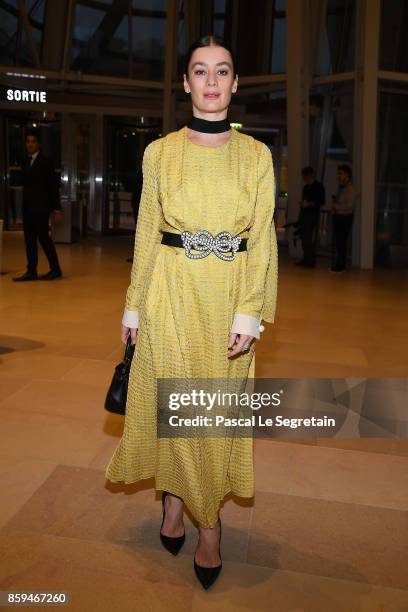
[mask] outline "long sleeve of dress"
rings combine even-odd
[[[247,264],[245,286],[245,291],[236,311],[232,331],[237,331],[242,321],[247,321],[246,330],[239,333],[249,333],[259,339],[259,324],[262,319],[268,322],[274,322],[277,296],[277,285],[278,263],[277,241],[273,216],[275,205],[275,182],[272,156],[268,147],[262,143],[258,165],[258,187],[254,221],[250,229],[247,244]]]
[[[158,165],[159,159],[153,141],[145,148],[142,165],[143,177],[143,184],[140,201],[135,235],[134,252],[130,284],[127,289],[124,313],[122,323],[128,327],[137,328],[139,324],[139,310],[143,299],[145,284],[150,277],[161,240],[162,212],[159,196],[158,179]]]

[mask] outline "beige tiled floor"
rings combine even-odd
[[[186,545],[177,559],[161,549],[158,534],[162,506],[152,480],[123,487],[105,481],[104,470],[122,433],[123,417],[106,414],[103,404],[107,386],[124,349],[119,340],[120,319],[131,266],[126,260],[132,250],[132,237],[91,239],[76,245],[57,245],[65,277],[55,282],[13,283],[10,277],[24,270],[25,264],[21,232],[4,234],[3,274],[0,278],[0,474],[2,501],[0,508],[0,590],[64,590],[70,592],[69,610],[80,611],[244,610],[288,612],[407,612],[408,604],[408,440],[392,438],[366,439],[313,438],[303,439],[255,440],[256,493],[253,501],[227,497],[223,506],[223,573],[210,593],[202,590],[191,567],[197,532],[186,515]],[[268,326],[257,348],[257,375],[265,377],[407,377],[408,366],[407,331],[408,286],[405,272],[354,270],[340,277],[329,274],[323,261],[316,270],[298,270],[282,255],[280,261],[279,305],[275,326]],[[42,252],[39,271],[47,270]]]

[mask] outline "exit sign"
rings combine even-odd
[[[38,90],[24,89],[6,88],[5,95],[7,101],[16,102],[26,102],[47,103],[47,92]]]

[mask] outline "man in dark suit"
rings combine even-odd
[[[56,220],[62,215],[59,197],[59,186],[51,161],[44,156],[40,149],[40,138],[38,133],[32,131],[27,133],[25,143],[28,156],[22,165],[23,185],[23,223],[25,243],[27,258],[27,270],[23,275],[13,278],[13,281],[46,280],[53,280],[62,276],[57,254],[53,241],[49,233],[49,215],[53,210]],[[39,241],[49,262],[50,268],[48,273],[38,276],[37,271],[38,258],[37,245],[37,240]]]

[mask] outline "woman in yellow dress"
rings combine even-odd
[[[136,345],[131,367],[123,435],[106,469],[106,476],[110,481],[128,483],[154,477],[156,489],[163,491],[163,518],[160,535],[163,546],[176,555],[184,542],[183,504],[187,506],[198,525],[199,537],[194,559],[194,568],[203,587],[208,588],[216,579],[222,566],[220,551],[221,525],[219,518],[220,505],[226,493],[253,498],[254,490],[252,437],[237,435],[210,437],[163,437],[158,435],[157,379],[247,379],[254,376],[255,344],[263,329],[261,321],[274,322],[277,293],[277,246],[274,222],[275,186],[271,152],[265,144],[230,127],[227,116],[231,95],[236,92],[238,82],[232,50],[219,38],[211,35],[202,38],[190,48],[186,60],[183,89],[191,96],[193,116],[189,124],[154,141],[146,147],[143,158],[143,184],[136,231],[133,262],[122,324],[122,342],[130,335]]]

